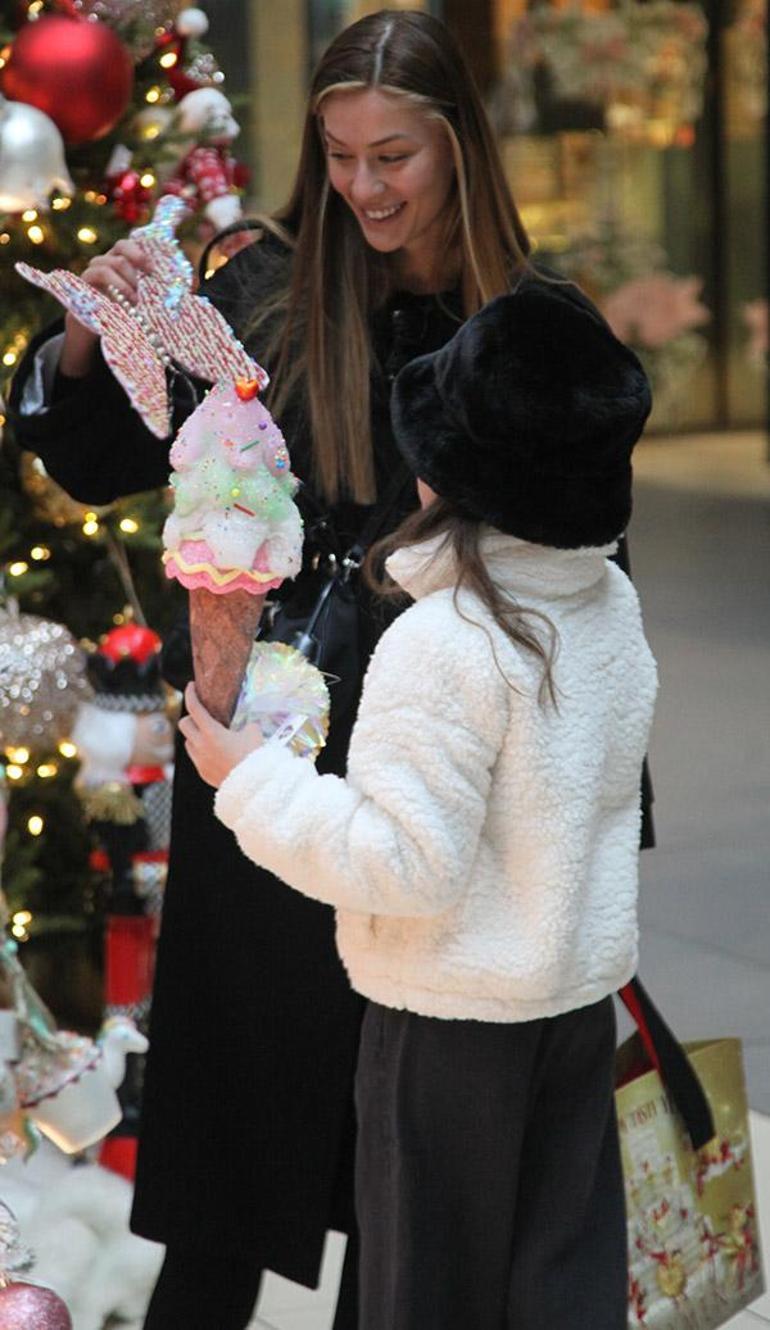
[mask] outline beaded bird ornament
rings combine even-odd
[[[131,231],[131,239],[140,246],[150,261],[152,272],[139,274],[135,306],[113,287],[106,296],[76,275],[60,268],[46,273],[20,261],[15,266],[20,275],[52,296],[100,339],[105,360],[150,431],[159,438],[166,438],[172,429],[166,369],[177,369],[213,383],[226,378],[255,381],[260,391],[270,382],[267,373],[250,357],[224,318],[205,296],[193,296],[193,269],[174,235],[187,210],[185,202],[176,196],[163,196],[149,224]]]

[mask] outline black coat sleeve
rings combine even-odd
[[[97,349],[93,370],[84,378],[64,380],[48,410],[28,416],[20,412],[21,401],[37,350],[48,340],[64,328],[61,320],[34,338],[15,376],[8,404],[8,416],[15,440],[22,447],[39,455],[50,475],[72,496],[86,503],[104,504],[124,495],[161,486],[167,482],[169,473],[168,455],[171,439],[159,440],[149,432]]]
[[[159,441],[146,427],[98,350],[93,368],[84,378],[60,380],[50,409],[34,415],[22,415],[20,408],[24,389],[32,369],[35,353],[47,340],[63,330],[61,319],[34,338],[15,376],[6,412],[17,444],[39,455],[51,476],[72,496],[86,503],[104,504],[122,496],[167,484],[169,473],[168,453],[175,434],[200,399],[204,384],[175,377],[172,381],[172,429],[167,439]],[[274,246],[256,243],[243,250],[200,289],[237,330],[242,325],[250,304],[274,281],[277,260]]]

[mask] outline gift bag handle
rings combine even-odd
[[[661,1078],[683,1120],[694,1150],[702,1148],[715,1134],[713,1115],[707,1098],[700,1081],[683,1047],[666,1023],[639,979],[635,977],[619,991],[619,996],[637,1026],[643,1046],[653,1066]]]

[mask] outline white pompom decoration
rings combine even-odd
[[[182,10],[178,15],[174,25],[178,34],[183,37],[199,38],[206,33],[209,27],[209,21],[205,13],[196,6]]]

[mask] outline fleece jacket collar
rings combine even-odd
[[[488,527],[482,527],[481,551],[491,577],[497,586],[517,598],[526,595],[565,597],[581,592],[600,580],[605,572],[605,559],[617,549],[616,541],[605,546],[565,550],[530,543]],[[386,566],[389,574],[413,599],[417,600],[439,590],[454,586],[456,579],[456,561],[452,550],[442,534],[416,545],[399,548],[388,558]]]

